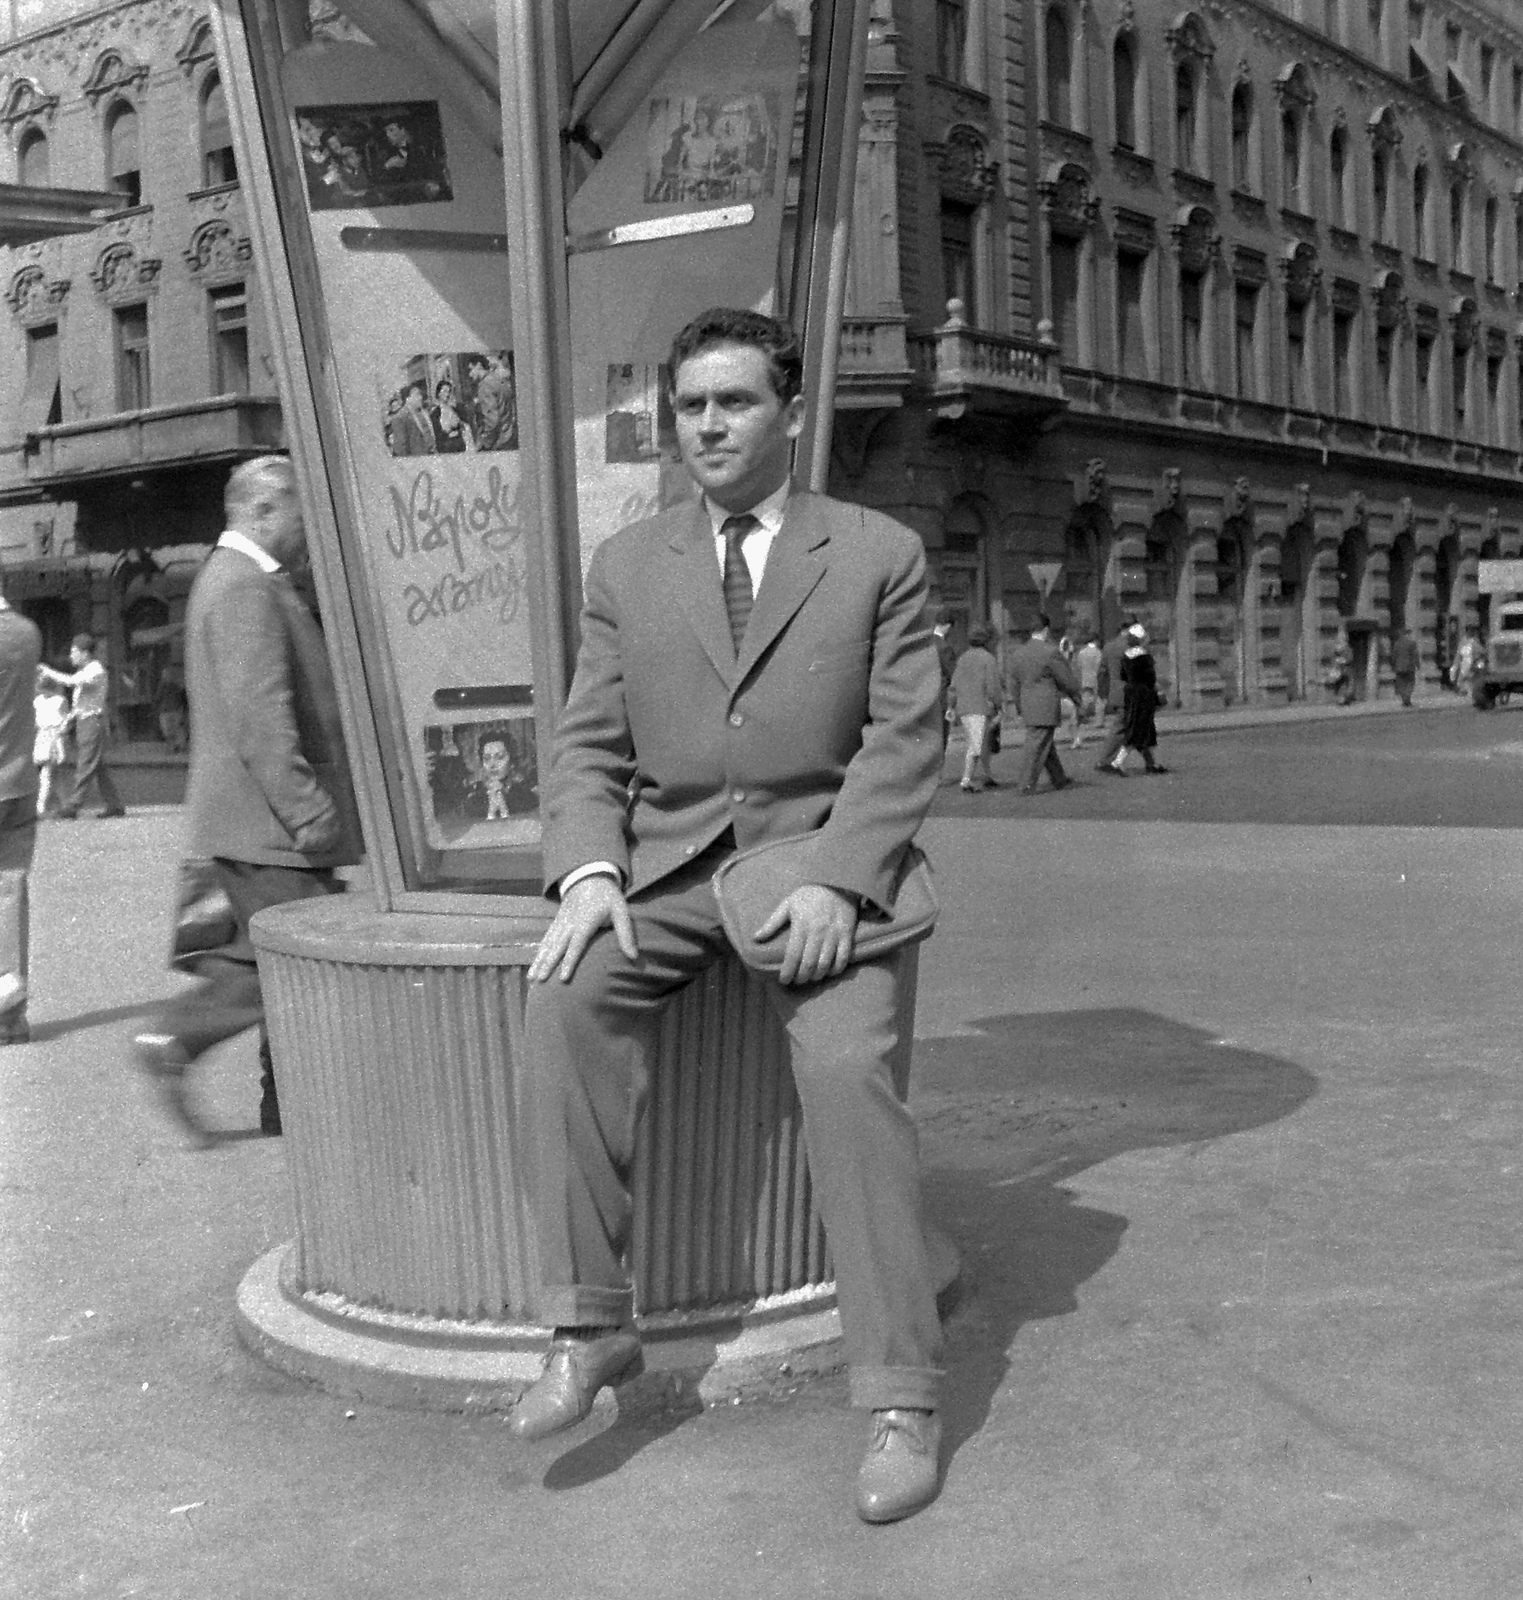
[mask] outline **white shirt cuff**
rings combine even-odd
[[[558,894],[563,898],[576,883],[594,875],[605,875],[613,877],[622,888],[623,876],[619,868],[614,863],[605,861],[593,861],[573,869],[564,875],[558,884]]]

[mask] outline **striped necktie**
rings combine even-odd
[[[753,592],[750,572],[741,549],[743,539],[761,526],[759,519],[750,514],[728,517],[722,525],[720,531],[725,540],[723,572],[723,591],[734,649],[739,654],[753,605]]]

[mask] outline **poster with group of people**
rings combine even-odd
[[[510,451],[518,448],[517,405],[512,351],[465,352],[412,354],[382,370],[383,431],[387,448],[393,457]]]

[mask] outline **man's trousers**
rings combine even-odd
[[[0,801],[0,1018],[13,1013],[24,1019],[28,985],[29,917],[28,876],[33,860],[37,829],[35,793]]]
[[[544,1315],[561,1327],[627,1323],[632,1309],[626,1258],[634,1222],[630,1185],[639,1122],[648,1098],[662,1009],[676,990],[729,953],[709,879],[727,851],[714,847],[649,893],[629,900],[640,956],[631,964],[608,928],[594,937],[569,983],[555,975],[530,987],[527,1010],[527,1078],[533,1124],[534,1191]],[[916,1130],[893,1082],[898,960],[891,957],[852,965],[841,977],[790,988],[765,978],[772,1004],[789,1037],[812,1182],[831,1246],[853,1404],[867,1408],[936,1407],[941,1333],[922,1230]]]
[[[1023,792],[1034,790],[1044,766],[1054,787],[1063,787],[1068,779],[1055,748],[1055,728],[1051,726],[1035,726],[1027,725],[1018,785]]]
[[[121,814],[124,808],[110,772],[104,761],[106,722],[104,715],[92,714],[78,718],[75,724],[75,758],[72,787],[60,810],[67,815],[76,815],[81,808],[92,780],[97,784],[104,812],[108,815]]]
[[[262,996],[249,924],[256,911],[287,902],[342,891],[345,886],[332,871],[253,863],[218,858],[213,862],[218,881],[231,903],[236,926],[235,941],[197,959],[197,985],[170,1000],[160,1012],[154,1031],[177,1039],[192,1060],[216,1044],[257,1023],[261,1028],[261,1049],[265,1048]]]

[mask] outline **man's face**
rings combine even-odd
[[[81,668],[90,658],[87,652],[78,646],[71,645],[69,655],[70,664],[76,669]]]
[[[293,485],[266,502],[261,517],[258,541],[269,554],[288,568],[299,568],[305,561],[307,550],[306,534],[298,497]]]
[[[409,139],[408,132],[398,123],[387,123],[384,129],[384,134],[391,146],[398,148],[405,147]]]
[[[716,504],[729,511],[744,511],[780,487],[789,475],[792,442],[803,431],[804,407],[801,395],[784,404],[773,387],[766,355],[753,345],[723,344],[705,348],[681,363],[675,375],[673,395],[679,453],[692,478]]]
[[[509,757],[506,745],[502,741],[492,740],[483,744],[481,753],[482,767],[490,777],[501,778],[507,774],[509,767]]]
[[[420,388],[413,386],[406,392],[405,402],[408,409],[415,413],[421,411],[423,404],[423,394]]]

